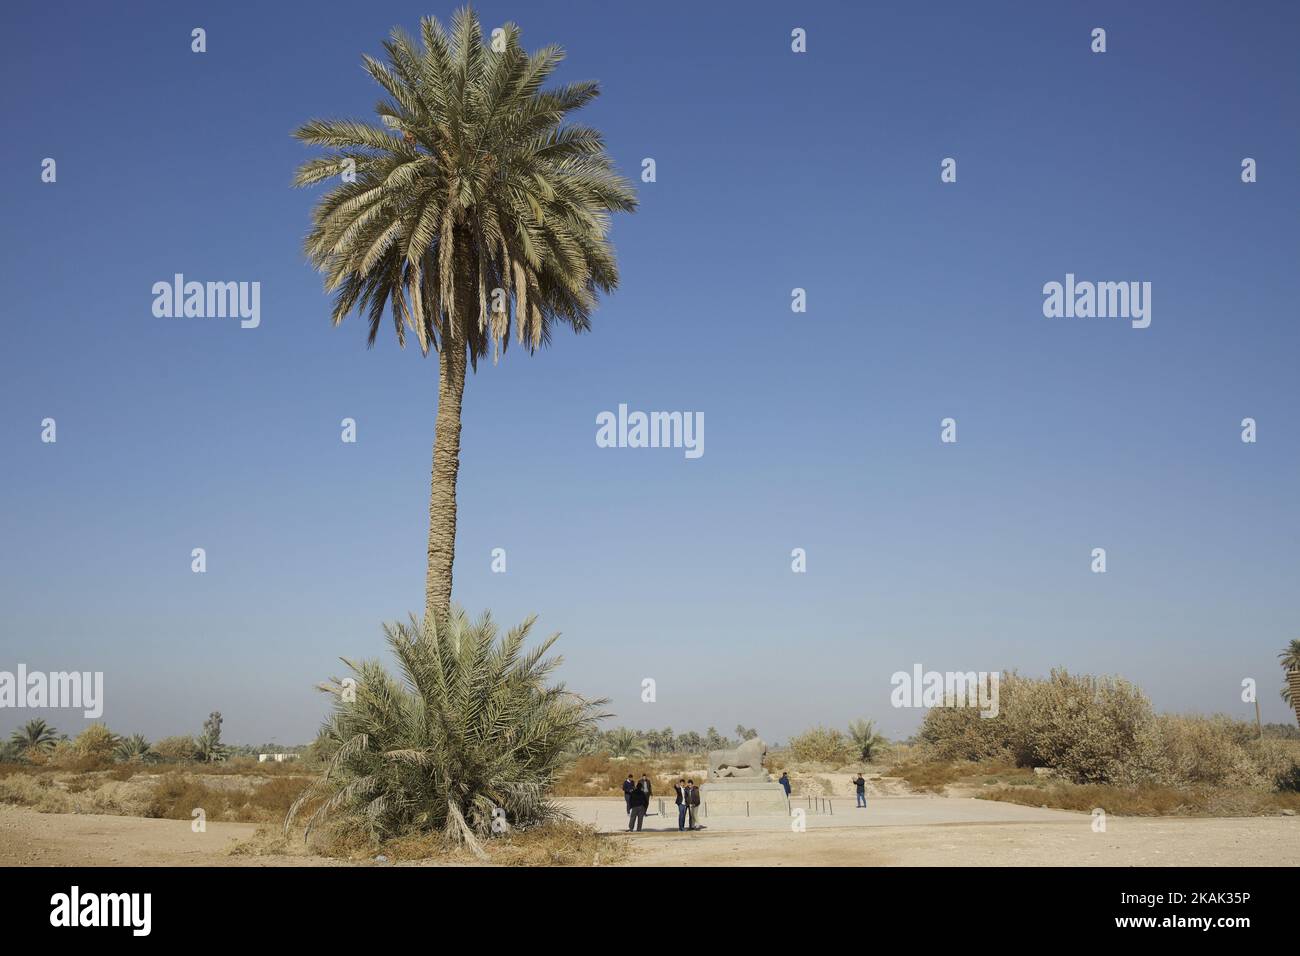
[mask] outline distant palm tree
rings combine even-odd
[[[694,731],[688,731],[678,736],[676,742],[678,750],[689,753],[696,753],[703,749],[703,739],[699,733]]]
[[[610,732],[607,736],[606,742],[611,756],[618,757],[629,757],[640,756],[645,753],[645,748],[639,735],[635,732],[627,728],[619,727]]]
[[[604,749],[600,734],[593,731],[578,738],[566,748],[566,753],[572,756],[589,756],[601,753]]]
[[[401,665],[401,678],[392,677],[379,662],[347,663],[356,676],[355,687],[338,681],[320,686],[335,695],[334,710],[325,727],[327,768],[292,806],[284,824],[286,831],[307,805],[321,801],[308,820],[307,832],[325,819],[359,828],[376,840],[412,832],[441,831],[453,844],[464,844],[482,855],[477,839],[492,831],[499,810],[510,827],[526,827],[562,817],[564,812],[545,798],[569,745],[593,731],[605,700],[587,700],[546,679],[562,659],[546,656],[558,634],[525,652],[523,648],[535,619],[531,617],[498,640],[497,627],[487,613],[472,624],[461,609],[454,609],[446,627],[437,630],[430,618],[384,627],[389,646]]]
[[[852,722],[848,725],[848,734],[863,760],[870,761],[874,750],[887,742],[883,736],[875,731],[875,721],[859,719]]]
[[[1300,639],[1292,639],[1287,646],[1278,656],[1282,667],[1287,676],[1287,682],[1283,687],[1281,693],[1283,700],[1293,707],[1296,713],[1297,721],[1300,722]]]
[[[610,293],[618,284],[617,264],[607,236],[610,212],[635,210],[636,202],[630,183],[616,175],[600,134],[590,127],[566,124],[567,114],[590,103],[599,93],[596,82],[569,83],[547,91],[541,88],[564,56],[556,45],[528,55],[520,46],[518,25],[507,23],[491,43],[485,43],[477,15],[464,8],[454,14],[449,35],[433,17],[421,19],[421,45],[398,28],[386,44],[387,65],[363,56],[364,68],[389,96],[375,107],[381,125],[338,119],[309,121],[295,132],[300,141],[332,151],[299,167],[295,185],[316,185],[351,172],[317,204],[305,246],[309,260],[325,274],[326,290],[335,293],[332,318],[336,325],[354,310],[366,316],[372,346],[388,309],[400,346],[412,330],[424,354],[433,348],[439,355],[439,386],[430,494],[425,615],[442,625],[450,613],[463,390],[467,371],[491,350],[494,359],[507,346],[512,324],[519,345],[531,353],[548,342],[557,324],[588,331],[599,293]]]
[[[115,752],[116,758],[123,761],[142,760],[149,751],[151,746],[150,742],[142,735],[137,733],[127,737],[123,737],[118,740]]]
[[[715,727],[711,726],[707,728],[702,742],[705,749],[710,750],[729,749],[732,745],[732,741],[719,733]]]
[[[14,731],[11,736],[11,742],[22,752],[36,751],[42,753],[48,753],[54,749],[56,742],[60,739],[57,731],[41,719],[32,719],[19,730]]]

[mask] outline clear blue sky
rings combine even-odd
[[[466,388],[456,600],[510,623],[535,610],[541,632],[559,631],[571,687],[612,697],[618,723],[729,731],[740,721],[778,741],[811,724],[874,716],[891,736],[911,733],[920,713],[888,706],[894,670],[1077,669],[1135,679],[1161,708],[1252,715],[1238,685],[1257,677],[1266,720],[1286,720],[1275,654],[1300,631],[1297,391],[1300,111],[1295,3],[637,4],[533,1],[479,6],[485,25],[516,19],[530,48],[557,41],[570,53],[559,78],[600,80],[604,94],[582,119],[602,128],[621,171],[637,179],[644,156],[657,160],[658,182],[637,184],[642,209],[614,225],[623,287],[596,312],[593,333],[481,368]],[[397,26],[454,9],[442,3],[10,3],[0,12],[3,348],[0,352],[0,668],[104,670],[109,724],[117,732],[196,733],[209,710],[221,709],[231,741],[310,740],[326,705],[313,683],[342,671],[337,659],[381,654],[380,623],[422,608],[436,364],[386,337],[367,352],[362,321],[330,328],[328,301],[299,247],[317,193],[288,187],[305,150],[289,133],[312,116],[368,116],[379,92],[358,65]],[[704,412],[707,453],[596,448],[595,415],[618,406]],[[151,286],[179,272],[193,279],[262,282],[261,324],[153,317]],[[1152,282],[1152,323],[1043,317],[1042,285],[1066,276]],[[957,418],[959,443],[940,444],[939,420]],[[939,183],[942,158],[958,159],[958,183]],[[1108,549],[1108,573],[1089,572],[1092,548]],[[356,445],[338,440],[342,417],[358,420]],[[808,313],[790,312],[791,288],[807,288]],[[1258,444],[1240,442],[1244,416],[1258,419]],[[1259,182],[1240,182],[1241,158],[1257,159]],[[1109,52],[1091,54],[1089,32],[1106,28]],[[791,548],[808,550],[807,574],[790,572]],[[807,29],[808,53],[790,52],[791,28]],[[208,53],[189,52],[193,27],[207,29]],[[193,547],[207,549],[208,573],[190,573]],[[40,442],[42,418],[58,420],[57,444]],[[57,159],[58,183],[40,182],[42,158]],[[494,547],[507,549],[508,573],[490,573]],[[657,680],[658,702],[640,702],[642,678]],[[0,710],[3,734],[32,714]],[[54,723],[73,732],[85,722],[62,712]]]

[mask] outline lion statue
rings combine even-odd
[[[753,779],[768,779],[762,763],[767,751],[767,746],[761,738],[755,737],[742,743],[736,749],[710,751],[708,755],[708,779],[728,779],[732,778]]]

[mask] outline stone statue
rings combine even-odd
[[[732,750],[720,750],[710,751],[708,755],[708,780],[735,779],[768,781],[768,776],[761,763],[767,752],[767,746],[761,738],[754,737]]]

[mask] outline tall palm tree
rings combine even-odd
[[[42,719],[33,719],[11,735],[11,742],[22,752],[36,751],[46,753],[54,749],[55,745],[59,738],[56,730]]]
[[[450,33],[433,17],[421,19],[421,43],[397,28],[385,44],[387,64],[363,56],[364,68],[388,95],[375,106],[380,125],[345,119],[312,120],[295,132],[300,141],[331,151],[300,166],[294,184],[315,185],[352,171],[317,204],[304,249],[334,295],[332,319],[337,326],[353,310],[367,318],[372,347],[387,309],[400,347],[412,331],[424,355],[432,348],[439,358],[439,385],[431,481],[425,615],[445,625],[451,601],[462,402],[466,372],[491,350],[494,362],[508,344],[512,327],[516,342],[530,353],[549,342],[557,324],[586,332],[600,292],[613,292],[619,280],[614,252],[608,240],[609,213],[636,209],[631,183],[616,174],[598,131],[565,120],[599,95],[596,82],[579,82],[541,89],[564,55],[552,45],[530,55],[520,47],[518,26],[510,22],[487,44],[476,14],[464,8],[453,15]]]
[[[1297,722],[1300,722],[1300,639],[1292,639],[1284,650],[1278,655],[1280,663],[1287,676],[1287,682],[1283,687],[1281,693],[1283,699],[1296,710]]]

